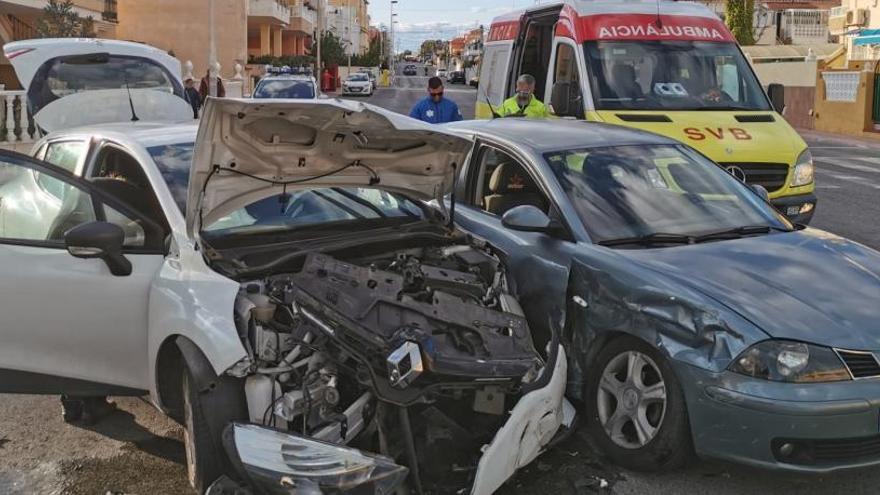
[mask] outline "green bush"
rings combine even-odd
[[[740,45],[751,45],[755,43],[753,31],[754,11],[754,0],[728,0],[726,3],[726,21],[729,28]]]

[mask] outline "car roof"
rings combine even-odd
[[[127,122],[92,125],[69,129],[52,133],[46,137],[50,140],[74,135],[89,136],[101,136],[112,140],[133,142],[145,148],[176,143],[194,143],[196,138],[198,123],[193,120],[184,122]]]
[[[629,145],[658,145],[679,144],[677,141],[649,132],[616,125],[565,119],[552,119],[540,120],[520,118],[497,118],[489,120],[470,120],[447,124],[448,127],[489,137],[495,137],[525,146],[538,153],[568,149]]]

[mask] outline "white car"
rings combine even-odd
[[[437,69],[436,73],[436,77],[443,78],[445,79],[446,78],[448,73],[447,69],[444,69],[440,68],[442,69]]]
[[[458,485],[480,495],[492,493],[519,468],[532,461],[574,418],[574,409],[563,397],[568,361],[558,337],[536,343],[507,282],[504,265],[490,247],[468,239],[451,225],[452,213],[431,209],[425,201],[440,201],[452,187],[455,170],[474,146],[471,139],[376,107],[343,100],[291,101],[209,99],[196,134],[195,125],[129,122],[55,131],[35,145],[36,158],[0,151],[0,392],[87,395],[149,395],[153,404],[184,425],[188,475],[197,492],[224,493],[240,479],[260,493],[323,492],[358,487],[388,494],[406,478],[415,490]]]
[[[368,74],[362,73],[356,73],[348,76],[342,83],[342,95],[364,95],[369,96],[373,94],[373,84]]]

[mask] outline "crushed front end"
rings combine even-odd
[[[390,493],[402,487],[413,493],[493,493],[519,468],[532,461],[575,415],[564,397],[566,369],[565,351],[556,338],[545,344],[547,353],[538,352],[520,307],[508,289],[504,267],[488,248],[458,239],[454,242],[415,242],[389,251],[371,246],[331,254],[308,252],[287,269],[259,278],[242,280],[235,321],[250,358],[229,371],[245,378],[250,424],[233,424],[227,429],[225,444],[241,480],[258,493]],[[212,494],[235,493],[239,485],[222,479],[210,490]]]

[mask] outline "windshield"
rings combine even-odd
[[[365,74],[353,74],[348,77],[349,82],[350,81],[367,81],[369,77]]]
[[[743,184],[715,164],[692,150],[677,145],[654,145],[650,146],[623,146],[568,150],[544,154],[546,159],[595,243],[662,233],[698,236],[711,232],[743,226],[768,226],[785,230],[789,227],[769,206]]]
[[[350,229],[365,220],[396,219],[406,219],[419,220],[424,218],[424,212],[416,203],[401,195],[374,188],[321,188],[297,190],[284,195],[275,195],[252,203],[227,215],[203,229],[212,233],[255,233],[291,229],[296,229],[334,222],[347,222],[346,226],[341,228]]]
[[[596,108],[600,110],[630,109],[635,110],[771,110],[768,101],[751,69],[735,43],[691,41],[597,41],[585,43],[585,51],[590,71],[590,79]]]
[[[153,159],[181,212],[185,213],[189,177],[192,160],[194,142],[182,143],[150,147],[146,149]]]
[[[265,81],[259,84],[253,94],[254,98],[281,98],[304,99],[313,99],[315,96],[315,87],[311,82],[303,81],[277,80]]]
[[[29,100],[34,108],[30,109],[35,113],[53,101],[72,94],[88,91],[117,89],[150,89],[175,94],[182,97],[183,93],[181,84],[160,64],[147,58],[96,53],[96,54],[70,56],[53,58],[44,63],[37,72],[28,91]]]

